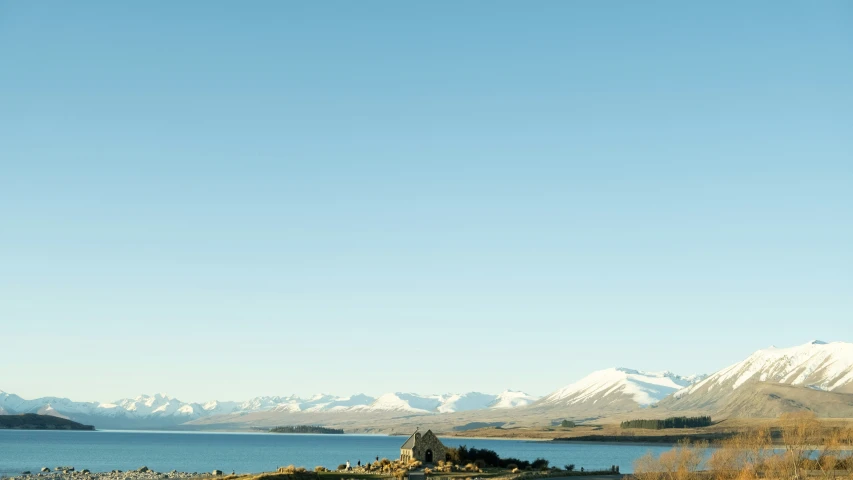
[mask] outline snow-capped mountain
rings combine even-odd
[[[320,394],[307,398],[295,396],[264,396],[242,401],[183,402],[163,394],[143,395],[107,403],[74,401],[59,397],[45,397],[29,400],[0,391],[0,414],[40,413],[59,416],[101,428],[158,428],[193,427],[203,424],[232,425],[275,425],[278,420],[293,424],[318,421],[353,425],[360,417],[365,424],[379,418],[394,419],[467,412],[465,420],[511,420],[513,416],[542,419],[599,417],[654,406],[659,413],[670,411],[705,411],[715,416],[772,417],[782,412],[806,408],[824,416],[853,417],[853,343],[826,343],[817,341],[795,347],[759,350],[745,359],[710,376],[681,376],[668,372],[655,373],[623,368],[613,368],[597,371],[540,399],[522,392],[506,391],[496,395],[473,392],[457,394],[421,394],[394,392],[374,397],[362,394],[343,396]]]
[[[665,397],[690,385],[697,376],[684,377],[668,372],[646,372],[625,368],[610,368],[594,372],[578,381],[553,392],[537,402],[536,406],[544,408],[564,407],[579,412],[584,410],[607,411],[625,411],[656,404]]]
[[[507,390],[496,396],[498,397],[489,406],[489,408],[496,409],[506,409],[526,406],[533,404],[539,398],[520,391]]]
[[[853,343],[839,342],[829,343],[814,341],[803,345],[787,348],[777,348],[773,347],[755,352],[743,361],[722,370],[694,385],[677,393],[678,397],[688,396],[703,390],[712,390],[716,388],[727,388],[736,389],[753,380],[804,386],[825,391],[845,391],[853,394]]]
[[[765,404],[768,400],[774,403],[786,403],[793,409],[796,405],[815,401],[819,395],[824,403],[834,396],[809,394],[808,392],[829,392],[842,395],[853,394],[853,343],[842,342],[826,343],[817,340],[803,345],[787,348],[770,348],[757,351],[744,360],[725,368],[701,381],[679,391],[660,404],[671,409],[714,409],[742,416],[772,415],[783,407],[769,409]],[[765,395],[755,395],[759,389]],[[771,393],[772,385],[779,387]],[[797,387],[786,389],[781,386]]]
[[[294,396],[290,397],[268,410],[283,412],[307,412],[330,411],[341,411],[349,409],[353,407],[368,405],[375,401],[375,398],[363,394],[359,394],[345,397],[337,397],[332,395],[322,394],[312,396],[308,399],[303,399]]]
[[[109,403],[87,402],[75,402],[66,398],[48,397],[26,400],[16,395],[0,392],[0,414],[38,413],[60,416],[94,425],[101,428],[153,428],[172,427],[199,419],[221,415],[243,415],[255,412],[308,413],[326,412],[359,414],[389,412],[405,412],[421,414],[434,414],[487,409],[513,408],[526,405],[534,401],[535,397],[519,392],[508,391],[497,395],[485,394],[474,392],[462,394],[421,395],[410,393],[388,393],[376,398],[362,394],[341,397],[327,394],[318,394],[306,399],[295,396],[276,396],[258,397],[242,402],[213,401],[202,403],[183,402],[163,394],[143,395]]]
[[[474,392],[462,394],[428,395],[424,396],[408,393],[391,393],[383,395],[371,404],[360,408],[361,411],[403,411],[425,413],[448,413],[478,410],[513,408],[529,405],[535,401],[536,397],[520,392],[508,391],[497,395]]]
[[[87,414],[97,409],[100,404],[96,402],[74,402],[66,398],[50,397],[44,397],[32,400],[26,400],[17,395],[0,391],[0,409],[8,414],[31,413],[43,413],[49,410],[62,411],[68,414]]]

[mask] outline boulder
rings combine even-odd
[[[41,472],[50,472],[50,469],[47,467],[43,467],[42,469],[41,467]]]
[[[82,470],[81,471],[82,474],[87,474],[91,473],[90,470],[86,469],[84,469]]]
[[[143,466],[136,470],[138,471],[136,472],[143,473],[150,471],[150,470],[147,466]]]
[[[29,475],[32,473],[29,471],[24,471],[23,470],[22,475]]]
[[[223,472],[220,470],[216,469],[212,471],[212,475],[217,476],[223,475]]]

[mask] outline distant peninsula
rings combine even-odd
[[[318,426],[304,425],[300,425],[296,426],[282,426],[270,428],[268,431],[272,433],[308,434],[343,434],[344,432],[342,429],[330,428]]]
[[[9,415],[0,415],[0,429],[23,429],[46,430],[95,430],[94,426],[90,425],[86,425],[63,418],[49,415],[44,415],[28,413],[29,414]]]

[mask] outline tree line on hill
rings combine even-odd
[[[712,421],[710,416],[685,417],[671,417],[660,420],[638,419],[625,421],[621,422],[620,427],[624,429],[629,428],[652,429],[690,428],[706,427],[711,425]]]

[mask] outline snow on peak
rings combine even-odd
[[[464,394],[455,394],[447,396],[442,399],[442,403],[437,407],[437,411],[441,413],[460,412],[474,410],[479,410],[489,408],[496,400],[496,395],[485,394],[477,392],[471,392]]]
[[[590,401],[596,404],[600,399],[609,397],[613,399],[620,396],[627,396],[637,404],[641,406],[646,406],[654,404],[670,394],[675,392],[690,384],[690,380],[668,372],[647,372],[626,368],[609,368],[594,372],[580,380],[554,392],[544,398],[541,403],[561,404],[570,405]]]
[[[676,393],[678,398],[703,390],[711,390],[718,387],[736,389],[751,381],[771,382],[802,386],[825,391],[833,391],[842,388],[853,388],[853,343],[843,342],[833,342],[829,343],[816,340],[802,345],[785,348],[769,348],[756,351],[744,360],[725,368],[688,388]]]
[[[493,403],[488,408],[501,409],[513,408],[530,405],[539,398],[520,391],[507,390],[499,394],[498,394]]]
[[[421,412],[426,413],[438,408],[441,402],[436,398],[432,396],[421,397],[414,394],[400,393],[387,393],[379,396],[373,403],[362,410],[379,410]]]

